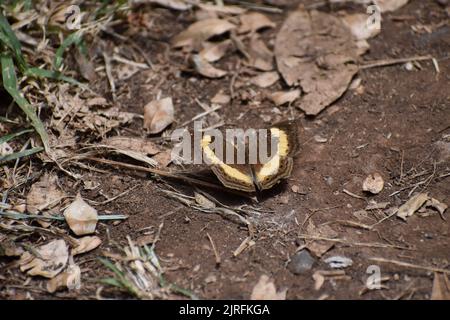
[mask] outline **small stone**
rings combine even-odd
[[[314,258],[311,255],[307,250],[302,250],[298,252],[291,258],[290,264],[289,262],[288,267],[288,268],[292,273],[297,274],[302,274],[312,269],[313,266],[315,262]]]
[[[410,71],[412,71],[414,68],[414,66],[412,62],[406,62],[404,66],[405,70]]]
[[[353,263],[352,259],[342,256],[333,256],[324,260],[331,268],[338,269],[345,268],[351,266]]]
[[[379,173],[375,173],[366,177],[366,178],[363,183],[363,190],[369,192],[373,194],[377,194],[381,192],[383,189],[384,185],[384,181],[380,174]]]

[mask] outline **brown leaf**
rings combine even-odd
[[[450,283],[447,277],[447,275],[435,272],[434,274],[434,278],[431,297],[431,300],[450,300]]]
[[[266,88],[271,86],[279,80],[279,76],[278,72],[274,71],[270,72],[265,72],[258,75],[254,77],[250,80],[252,84],[262,88]]]
[[[407,202],[400,207],[397,212],[397,217],[402,218],[400,219],[406,220],[406,218],[413,215],[429,198],[428,194],[426,193],[419,193],[410,198]]]
[[[85,236],[79,239],[72,239],[75,244],[76,242],[76,246],[72,249],[71,253],[73,256],[91,251],[98,247],[101,243],[102,242],[100,238],[96,236]]]
[[[27,210],[31,214],[56,215],[60,212],[60,204],[61,200],[65,197],[65,193],[61,190],[57,184],[58,177],[54,174],[45,173],[39,180],[39,181],[33,184],[26,198]],[[38,223],[47,228],[50,224],[50,222],[39,220],[38,219]]]
[[[246,51],[248,55],[248,64],[252,67],[258,70],[265,71],[269,71],[273,70],[273,55],[272,51],[268,49],[263,40],[262,40],[255,34],[251,39],[248,47]]]
[[[222,90],[218,91],[215,96],[211,99],[211,103],[214,104],[221,104],[219,105],[227,104],[231,101],[231,97],[228,95],[224,94]]]
[[[28,251],[23,253],[19,262],[21,272],[27,271],[28,274],[33,276],[38,275],[48,278],[53,278],[63,270],[67,263],[69,257],[68,248],[64,240],[54,240],[47,244],[43,245],[36,249],[37,256],[35,256]]]
[[[176,48],[187,46],[193,48],[198,46],[204,41],[214,36],[222,34],[236,27],[235,25],[225,20],[212,18],[214,19],[207,19],[199,21],[194,23],[185,30],[173,38],[172,45]]]
[[[298,106],[309,115],[315,115],[339,98],[346,90],[358,68],[355,63],[357,56],[357,48],[352,36],[341,20],[333,15],[316,11],[309,12],[301,9],[290,14],[277,35],[275,45],[275,53],[278,69],[289,86],[300,84],[305,94]]]
[[[214,62],[220,60],[233,45],[231,40],[226,40],[215,44],[207,42],[205,45],[205,47],[199,54],[203,59],[209,62]]]
[[[376,0],[375,2],[378,6],[380,9],[381,13],[385,12],[389,12],[397,10],[405,5],[410,1],[408,0]]]
[[[346,15],[341,18],[344,23],[350,30],[355,39],[360,40],[365,40],[374,37],[380,33],[380,29],[372,27],[367,23],[368,19],[368,15],[359,13],[357,14],[352,14]]]
[[[256,12],[250,12],[252,13],[245,14],[240,16],[240,19],[241,25],[238,30],[238,34],[239,33],[255,32],[263,28],[272,28],[276,26],[277,25],[264,15],[260,13]]]
[[[285,91],[279,91],[275,92],[270,95],[270,99],[274,102],[277,107],[286,103],[291,103],[295,101],[295,100],[299,98],[301,93],[299,89],[295,89],[297,90]]]
[[[183,0],[132,0],[131,2],[136,5],[139,4],[153,3],[164,7],[176,10],[183,11],[191,9],[193,6],[189,1]]]
[[[79,266],[71,263],[66,270],[47,282],[47,290],[49,293],[53,293],[62,288],[67,288],[70,290],[79,289],[81,286],[81,270]]]
[[[220,78],[226,75],[227,71],[222,70],[218,69],[213,66],[207,61],[199,55],[193,55],[192,58],[193,63],[196,71],[200,74],[206,77],[211,78]]]
[[[124,150],[129,150],[145,154],[154,155],[161,151],[160,150],[159,146],[152,142],[147,139],[136,137],[130,137],[116,136],[104,140],[102,143],[106,145],[118,148]]]
[[[273,282],[269,278],[269,277],[265,275],[261,275],[261,276],[258,282],[254,287],[250,299],[253,300],[286,300],[286,295],[287,289],[280,292],[277,292],[276,288]]]
[[[77,235],[82,235],[91,234],[95,232],[96,226],[98,220],[98,216],[97,211],[84,201],[79,193],[78,193],[74,201],[68,206],[64,212],[64,216],[67,223],[72,231]]]
[[[173,100],[169,97],[158,100],[154,100],[148,103],[144,108],[144,128],[148,129],[149,133],[153,134],[158,133],[162,131],[169,125],[174,121],[174,109],[172,101]]]

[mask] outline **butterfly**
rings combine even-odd
[[[296,124],[291,121],[285,121],[269,126],[267,129],[266,139],[261,139],[257,140],[257,149],[267,147],[263,150],[270,150],[270,144],[273,143],[272,148],[272,152],[268,158],[262,161],[260,157],[255,161],[249,161],[251,156],[248,152],[250,143],[245,141],[246,151],[245,158],[242,164],[236,161],[238,153],[236,149],[236,145],[227,140],[223,145],[224,151],[218,156],[220,149],[212,147],[213,142],[213,137],[205,133],[200,142],[204,160],[209,164],[211,169],[216,176],[225,187],[246,192],[253,192],[265,190],[271,188],[282,180],[290,176],[293,168],[293,156],[298,152],[298,132]],[[224,161],[223,158],[227,148],[234,148],[234,156],[233,161]],[[268,143],[266,146],[260,144]]]

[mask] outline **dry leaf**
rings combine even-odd
[[[153,157],[153,161],[154,159],[157,163],[158,167],[163,168],[167,167],[172,161],[173,160],[172,155],[172,151],[171,149],[167,149],[161,152],[160,152],[154,156]]]
[[[272,51],[268,49],[263,40],[262,40],[255,34],[250,40],[250,44],[245,52],[248,54],[248,64],[252,67],[258,70],[265,71],[269,71],[273,70],[273,55]]]
[[[36,249],[37,256],[35,256],[28,251],[23,253],[19,262],[21,272],[27,271],[28,274],[33,276],[38,275],[48,278],[53,278],[63,270],[67,263],[69,256],[68,248],[64,240],[54,240],[47,244],[43,245]]]
[[[224,5],[214,5],[206,3],[198,3],[197,5],[200,9],[211,12],[224,14],[239,15],[245,13],[246,9],[238,6]]]
[[[64,216],[68,225],[73,232],[77,235],[82,235],[91,234],[95,232],[96,226],[98,220],[98,216],[97,211],[84,201],[79,193],[78,193],[75,199],[71,204],[64,212]]]
[[[81,270],[79,266],[73,263],[73,261],[69,265],[66,271],[63,272],[47,282],[47,290],[49,293],[53,293],[62,288],[67,288],[70,290],[74,290],[80,289],[81,285]]]
[[[222,34],[236,27],[235,25],[225,20],[212,18],[214,19],[207,19],[199,21],[194,23],[185,30],[173,38],[172,45],[176,48],[181,47],[188,46],[192,48],[197,47],[204,41],[210,38],[210,37]]]
[[[209,209],[215,208],[216,206],[216,204],[203,195],[199,193],[195,192],[194,194],[196,203],[198,204],[202,207]]]
[[[91,251],[98,247],[101,243],[102,242],[100,238],[96,236],[85,236],[79,239],[72,239],[75,244],[76,242],[76,246],[70,251],[73,256]]]
[[[54,174],[45,173],[37,182],[33,184],[28,194],[26,199],[27,211],[32,214],[55,215],[59,214],[60,208],[60,204],[61,200],[65,197],[65,193],[61,190],[57,184],[58,177]],[[44,227],[48,227],[50,224],[50,222],[39,220],[38,221],[39,224]]]
[[[125,150],[129,150],[142,153],[148,155],[154,155],[160,152],[160,148],[156,144],[152,142],[147,139],[136,137],[131,137],[115,136],[102,141],[102,144],[114,147],[120,149]]]
[[[283,91],[279,91],[275,92],[270,95],[270,99],[274,102],[277,107],[286,103],[291,103],[293,102],[300,97],[301,91],[298,89],[295,90],[287,91],[288,92]]]
[[[319,258],[324,254],[330,250],[334,245],[334,243],[332,243],[325,241],[313,241],[309,243],[308,243],[306,247],[307,249],[317,257]]]
[[[380,9],[381,13],[394,11],[397,10],[407,4],[409,0],[374,0],[374,2]]]
[[[193,63],[196,71],[200,74],[206,77],[211,78],[220,78],[226,75],[227,71],[222,70],[218,69],[213,66],[207,61],[199,55],[193,55],[192,58]]]
[[[212,105],[213,104],[217,104],[222,105],[227,104],[231,101],[231,97],[230,96],[225,94],[220,90],[211,100]]]
[[[145,4],[149,3],[156,4],[160,5],[164,7],[176,10],[183,11],[191,9],[193,6],[191,2],[193,1],[179,0],[132,0],[131,3],[135,5],[140,4]]]
[[[443,219],[443,215],[446,210],[449,207],[444,203],[443,203],[436,199],[432,198],[430,198],[425,204],[426,207],[431,207],[437,210]]]
[[[238,30],[238,33],[240,33],[255,32],[263,28],[272,28],[276,26],[277,25],[264,15],[260,13],[256,12],[250,12],[252,13],[245,14],[240,16],[240,19],[241,25]]]
[[[365,40],[374,37],[380,33],[380,29],[372,27],[367,23],[368,19],[368,15],[359,13],[357,14],[352,14],[346,15],[341,18],[344,23],[350,30],[355,39],[360,40]]]
[[[6,142],[4,142],[0,144],[0,157],[1,157],[12,154],[14,151],[14,149]]]
[[[220,60],[233,45],[232,41],[228,39],[216,44],[217,43],[209,43],[207,42],[204,49],[200,51],[199,55],[205,60],[209,62],[214,62]]]
[[[431,300],[450,300],[450,283],[448,279],[446,274],[442,274],[435,272],[434,274],[434,278],[431,297]]]
[[[253,300],[286,300],[286,295],[287,289],[280,292],[277,292],[276,288],[273,282],[274,281],[270,281],[269,277],[265,275],[261,275],[261,276],[258,282],[254,287],[250,299]]]
[[[410,198],[407,202],[400,207],[397,212],[397,217],[402,218],[400,219],[406,220],[406,218],[413,215],[429,198],[428,194],[426,193],[419,193]]]
[[[258,75],[254,77],[250,80],[251,83],[257,86],[262,88],[266,88],[271,86],[279,80],[279,76],[278,72],[274,71],[272,72],[265,72]]]
[[[19,246],[11,240],[5,237],[4,238],[0,236],[0,256],[5,256],[12,257],[17,256],[15,257],[21,256],[24,252],[24,250]]]
[[[162,131],[174,121],[174,109],[172,101],[172,98],[169,97],[158,100],[154,100],[148,103],[144,108],[144,128],[148,129],[149,133],[153,134],[158,133]]]
[[[369,192],[373,194],[377,194],[381,192],[383,189],[384,185],[384,181],[380,174],[379,173],[375,173],[367,176],[363,182],[363,186],[362,187],[364,191]]]
[[[357,58],[357,48],[352,36],[348,31],[348,29],[340,19],[332,15],[314,10],[310,12],[301,9],[290,14],[277,34],[275,45],[275,54],[278,68],[286,83],[291,86],[299,83],[305,95],[300,101],[299,107],[309,115],[315,115],[339,98],[346,90],[358,68],[355,63]]]

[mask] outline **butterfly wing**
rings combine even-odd
[[[270,189],[281,180],[289,177],[292,171],[293,165],[293,155],[295,155],[298,149],[298,144],[297,127],[295,123],[286,121],[271,126],[269,129],[268,139],[267,143],[270,144],[273,140],[275,143],[275,147],[268,161],[256,164],[252,166],[252,171],[254,183],[259,190]]]

